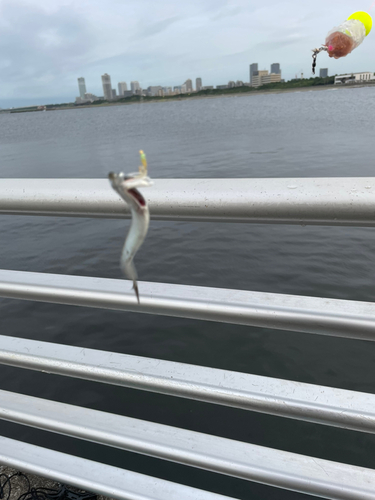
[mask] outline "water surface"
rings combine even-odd
[[[150,173],[153,178],[311,177],[374,176],[373,122],[375,114],[375,89],[364,88],[209,99],[39,113],[0,115],[0,175],[4,178],[76,178],[79,184],[86,178],[105,178],[110,170],[134,171],[138,164],[138,150],[142,148],[148,154]],[[1,334],[208,366],[335,387],[375,393],[375,348],[372,343],[304,334],[145,315],[0,299]],[[375,301],[374,229],[368,228],[340,228],[152,221],[147,241],[135,259],[141,280],[369,301]],[[206,404],[0,366],[1,389],[9,390],[135,417],[299,453],[375,468],[373,436]],[[4,269],[113,278],[119,278],[119,255],[129,221],[0,216],[0,267]],[[0,422],[0,433],[7,436],[168,479],[178,481],[243,499],[303,499],[309,497],[218,475]]]

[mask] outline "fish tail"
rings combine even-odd
[[[138,286],[137,282],[134,279],[133,284],[133,288],[135,292],[137,299],[139,305],[140,303],[140,302]]]

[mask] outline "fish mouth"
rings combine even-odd
[[[144,207],[146,206],[146,202],[144,198],[140,192],[137,189],[133,188],[132,189],[128,189],[128,193],[137,201],[140,206]]]
[[[137,187],[151,185],[152,183],[148,177],[139,177],[138,174],[129,174],[110,172],[108,175],[109,180],[115,190],[123,197],[123,192],[126,191],[128,195],[130,195],[136,204],[141,208],[146,207],[147,204],[145,199],[142,194],[138,191]]]

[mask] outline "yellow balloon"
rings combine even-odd
[[[369,34],[372,28],[372,22],[373,24],[372,17],[367,13],[362,11],[358,11],[351,15],[348,19],[349,20],[357,20],[363,23],[365,27],[366,31],[366,36]]]

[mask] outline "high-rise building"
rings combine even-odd
[[[280,64],[278,63],[275,63],[271,64],[271,69],[270,73],[273,74],[281,74]]]
[[[117,96],[116,89],[112,89],[112,97],[114,100]]]
[[[328,77],[328,68],[324,68],[320,69],[320,75],[318,75],[322,78],[324,78]]]
[[[253,81],[253,77],[254,73],[258,71],[258,63],[254,63],[250,65],[250,86],[252,86]]]
[[[189,92],[193,92],[193,88],[192,81],[191,79],[187,79],[184,84],[185,86],[186,84],[186,90],[187,94]]]
[[[131,89],[132,93],[135,93],[140,90],[140,85],[138,81],[132,81],[131,84]]]
[[[83,77],[79,77],[81,78],[78,78],[78,82],[80,98],[83,99],[86,92],[87,92],[86,87],[85,80]]]
[[[109,75],[105,73],[105,74],[101,76],[102,80],[103,92],[105,101],[106,100],[112,100],[112,88],[110,75]]]
[[[202,79],[200,78],[196,78],[196,91],[199,92],[202,88]]]
[[[119,82],[118,84],[118,88],[119,96],[124,95],[124,91],[125,93],[127,90],[127,83],[125,82]]]

